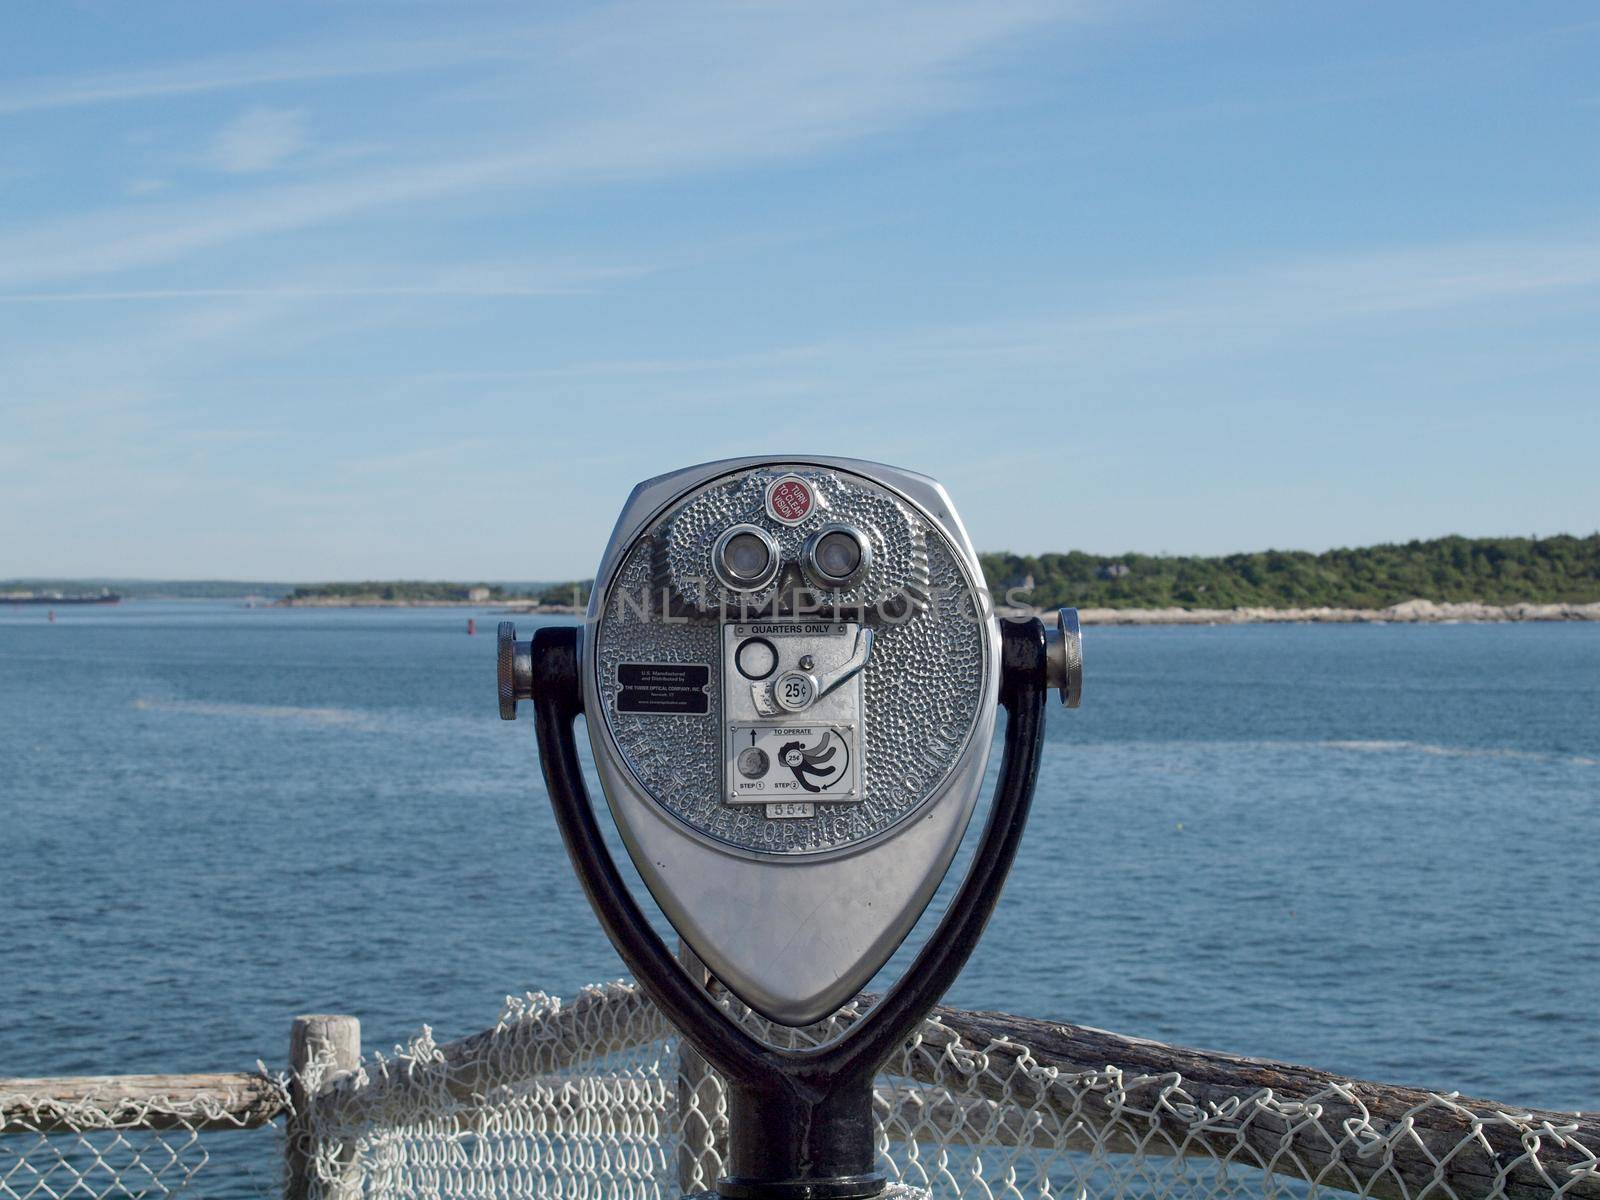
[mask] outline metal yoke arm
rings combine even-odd
[[[1036,781],[1043,740],[1043,704],[1047,683],[1045,629],[1037,619],[1021,623],[1003,622],[1000,700],[1008,712],[1003,761],[993,800],[969,870],[933,935],[895,986],[838,1040],[821,1047],[793,1050],[769,1046],[733,1022],[686,972],[652,927],[626,885],[604,841],[583,780],[573,726],[583,707],[576,627],[541,628],[532,640],[532,693],[543,774],[558,827],[588,899],[618,953],[666,1017],[731,1084],[733,1176],[718,1185],[726,1198],[780,1197],[808,1200],[874,1195],[883,1185],[875,1173],[871,1081],[881,1063],[909,1038],[966,963],[994,908],[1021,839]]]

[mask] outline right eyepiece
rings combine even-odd
[[[828,591],[837,591],[849,587],[863,577],[871,564],[871,545],[865,534],[854,526],[843,524],[829,524],[812,533],[804,545],[801,562],[802,572],[812,586]]]
[[[724,531],[713,546],[713,569],[722,583],[736,592],[759,592],[774,581],[781,565],[776,541],[765,530],[753,525],[735,525]]]

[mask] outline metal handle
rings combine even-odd
[[[517,641],[514,622],[504,621],[499,623],[497,637],[497,675],[500,718],[504,720],[516,720],[518,701],[533,698],[532,645],[531,641]]]
[[[865,628],[858,631],[850,658],[829,674],[817,675],[806,670],[788,671],[770,685],[756,684],[751,689],[756,708],[763,716],[778,716],[784,712],[799,713],[838,688],[865,668],[870,658],[875,632]],[[792,697],[780,686],[790,679],[800,680],[803,688]]]
[[[1078,613],[1075,608],[1060,608],[1057,613],[1056,629],[1046,629],[1047,680],[1048,686],[1059,690],[1061,703],[1068,708],[1078,708],[1081,702],[1083,668],[1082,639]]]
[[[816,698],[820,699],[835,690],[848,680],[865,668],[870,658],[875,632],[868,627],[858,630],[850,658],[831,673],[816,677]]]

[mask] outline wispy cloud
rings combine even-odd
[[[0,87],[0,115],[331,80],[444,71],[468,63],[526,57],[537,45],[538,25],[528,22],[464,36],[444,29],[419,29],[386,38],[324,38],[313,44],[218,55],[136,70],[36,77]]]
[[[1042,367],[1115,362],[1152,362],[1241,355],[1280,340],[1324,336],[1331,330],[1488,306],[1507,319],[1523,304],[1595,305],[1600,288],[1600,230],[1588,229],[1289,258],[1211,275],[1170,279],[1104,293],[1093,303],[1080,302],[1069,310],[893,335],[870,346],[870,353],[921,370],[958,365]]]
[[[302,299],[375,298],[509,298],[572,295],[592,291],[592,287],[545,285],[467,285],[419,284],[388,286],[227,287],[106,291],[0,293],[0,303],[99,303],[266,298]]]
[[[1070,11],[1057,4],[1011,2],[980,6],[772,7],[719,6],[713,14],[636,7],[546,39],[545,53],[572,75],[571,87],[599,97],[581,116],[502,120],[471,149],[419,154],[383,165],[335,172],[301,183],[253,188],[212,198],[126,208],[40,222],[0,235],[0,286],[12,287],[161,263],[234,242],[337,222],[381,208],[490,189],[527,198],[543,193],[800,158],[972,102],[963,72],[984,49]],[[235,162],[261,163],[246,153]]]
[[[245,174],[267,171],[280,166],[305,146],[305,114],[301,110],[262,108],[257,107],[246,111],[220,129],[211,144],[208,159],[215,168],[226,173]]]
[[[1570,230],[1488,240],[1467,240],[1280,259],[1205,275],[1152,280],[1014,317],[810,340],[733,354],[588,360],[543,366],[519,372],[448,372],[438,378],[454,380],[643,377],[662,383],[677,377],[741,379],[766,375],[789,377],[805,373],[883,376],[969,370],[1025,369],[1050,371],[1080,366],[1237,355],[1275,341],[1324,334],[1333,327],[1417,318],[1488,304],[1504,319],[1519,313],[1519,303],[1600,304],[1600,230]]]
[[[0,292],[0,304],[182,303],[209,300],[314,301],[353,298],[389,299],[530,298],[590,294],[620,280],[635,279],[657,269],[651,263],[623,264],[598,263],[550,264],[495,261],[487,263],[469,262],[438,268],[423,277],[406,279],[392,265],[348,264],[309,273],[304,278],[223,286]]]

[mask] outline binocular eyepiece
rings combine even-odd
[[[859,581],[872,562],[872,542],[865,532],[852,524],[834,523],[820,527],[805,539],[797,565],[806,583],[824,594],[840,591]],[[713,547],[712,566],[717,579],[732,592],[747,596],[763,592],[773,584],[784,564],[776,538],[758,525],[739,523],[720,533]]]

